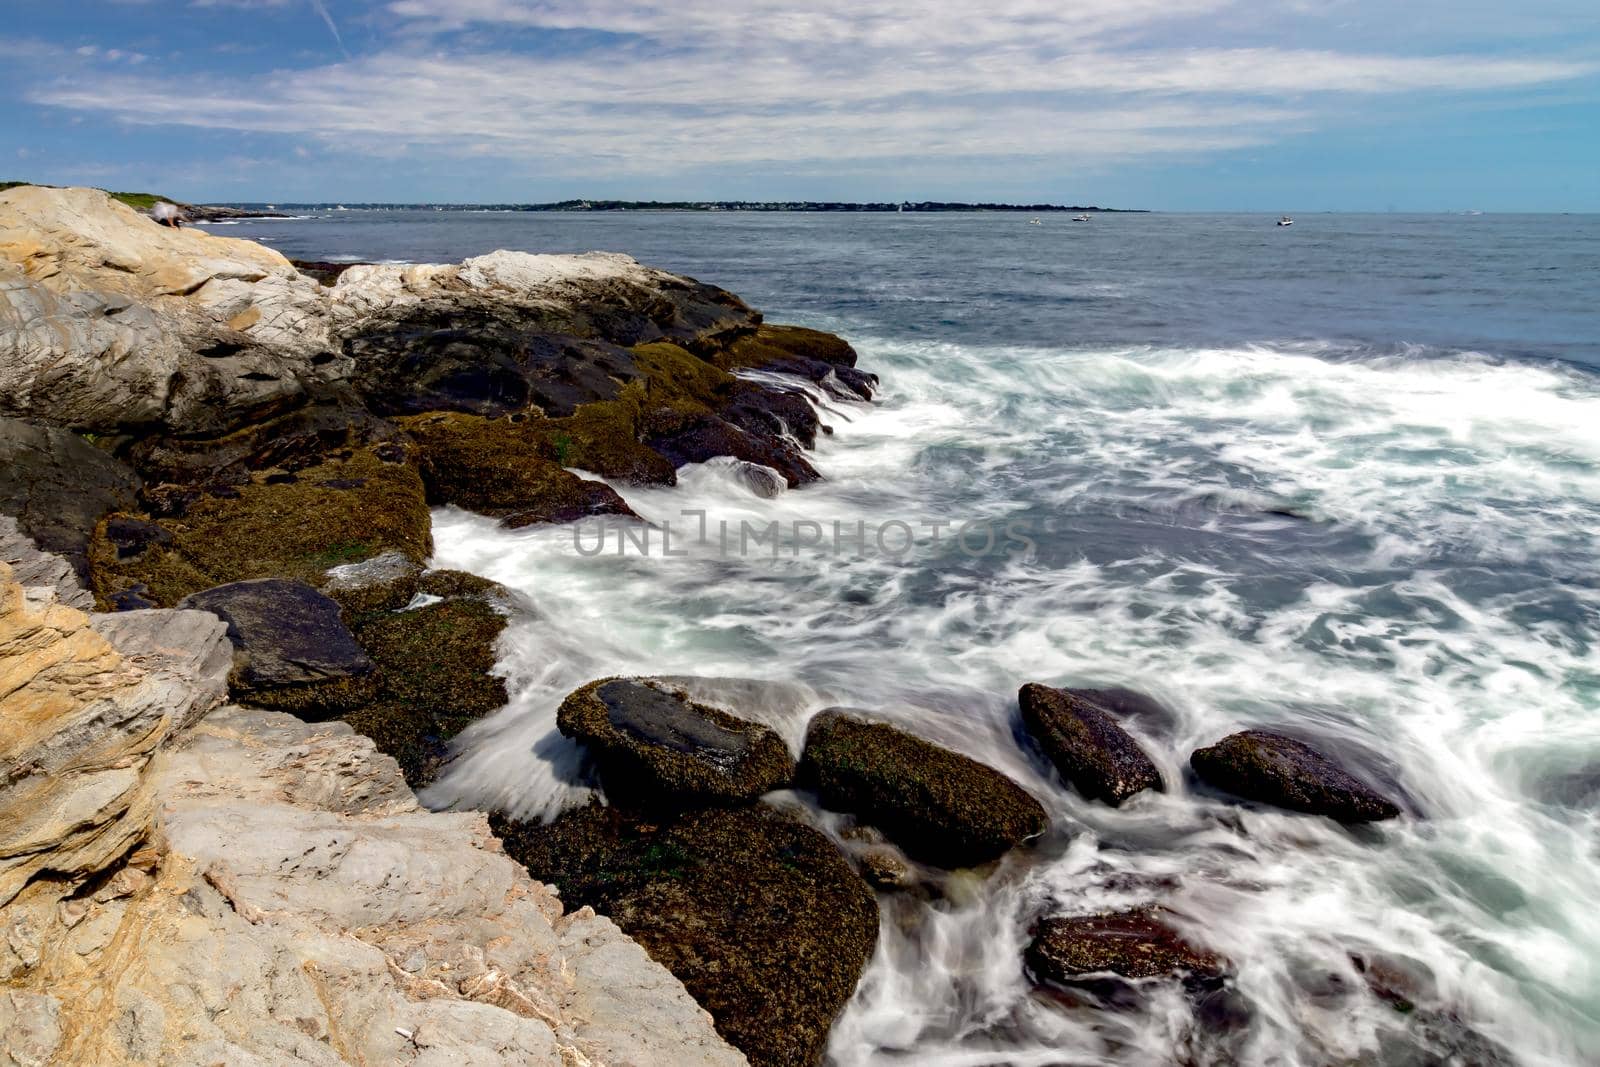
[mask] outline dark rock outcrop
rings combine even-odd
[[[1039,923],[1027,952],[1027,965],[1036,980],[1071,985],[1109,974],[1126,979],[1177,978],[1202,983],[1219,981],[1228,971],[1225,962],[1215,954],[1190,945],[1170,924],[1160,908],[1143,908],[1130,911],[1083,916],[1046,918]]]
[[[1306,743],[1269,731],[1254,729],[1232,734],[1212,746],[1194,751],[1189,762],[1197,775],[1207,784],[1247,799],[1314,815],[1322,815],[1347,823],[1363,823],[1396,818],[1400,813],[1398,806]]]
[[[754,369],[799,376],[823,385],[837,395],[846,395],[861,399],[870,399],[878,382],[878,376],[856,370],[857,354],[848,343],[834,335],[797,326],[763,324],[758,329],[737,339],[715,358],[726,369]]]
[[[587,905],[612,919],[680,980],[714,1019],[719,1032],[757,1067],[800,1067],[819,1063],[831,1022],[848,1000],[876,942],[879,909],[869,888],[823,834],[764,805],[742,808],[697,810],[667,821],[635,819],[614,808],[593,806],[564,814],[550,825],[494,821],[509,854],[525,864],[534,878],[555,883],[568,909]]]
[[[679,693],[639,680],[613,678],[590,683],[569,695],[558,710],[559,731],[582,742],[597,760],[608,797],[629,802],[688,804],[745,804],[769,791],[791,783],[795,764],[784,742],[769,728],[690,700]]]
[[[851,813],[882,830],[911,856],[934,865],[955,868],[985,863],[1048,828],[1043,806],[1017,784],[994,769],[884,723],[868,721],[834,709],[819,713],[809,725],[799,770],[799,783],[816,791],[823,806]]]
[[[1019,699],[1024,725],[1064,778],[1086,796],[1118,807],[1131,796],[1146,789],[1162,790],[1163,784],[1155,764],[1106,708],[1088,696],[1086,691],[1076,691],[1029,683],[1020,688]]]
[[[222,585],[184,598],[177,607],[213,612],[227,624],[227,634],[235,649],[235,664],[228,683],[238,698],[260,706],[293,712],[305,719],[329,718],[364,704],[376,693],[375,666],[340,618],[339,604],[307,585],[291,580],[263,579]]]
[[[14,516],[20,530],[42,550],[66,558],[83,582],[88,580],[88,546],[98,520],[109,511],[133,508],[142,482],[132,470],[76,433],[0,416],[0,513]]]

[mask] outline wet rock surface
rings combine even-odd
[[[1253,729],[1233,734],[1212,746],[1195,751],[1189,763],[1201,780],[1216,788],[1250,800],[1313,815],[1321,815],[1346,823],[1363,823],[1398,818],[1400,807],[1306,743],[1271,731]]]
[[[559,708],[557,722],[562,733],[583,743],[597,761],[608,796],[631,803],[714,804],[747,803],[794,780],[794,761],[781,739],[770,729],[711,706],[692,701],[675,691],[635,679],[608,679],[592,683],[570,694]]]
[[[1158,769],[1134,738],[1118,722],[1112,713],[1091,695],[1093,691],[1059,689],[1031,683],[1020,688],[1019,699],[1024,726],[1066,781],[1087,796],[1116,806],[1145,789],[1161,790],[1163,785]]]
[[[702,809],[664,820],[640,818],[597,806],[567,812],[549,826],[495,821],[509,854],[526,865],[533,877],[554,882],[569,908],[586,905],[608,916],[678,978],[713,1016],[719,1032],[759,1067],[818,1064],[832,1020],[849,998],[877,940],[878,907],[869,888],[821,832],[763,805],[751,807]]]
[[[799,770],[799,784],[815,791],[824,807],[853,814],[881,829],[911,856],[940,867],[965,867],[990,861],[1047,828],[1046,812],[1034,798],[1004,775],[978,762],[888,725],[831,709],[818,714],[809,725]]]
[[[1219,980],[1227,973],[1227,965],[1219,956],[1191,945],[1170,923],[1160,908],[1145,908],[1128,911],[1084,916],[1046,918],[1039,923],[1027,952],[1027,965],[1038,980],[1068,984],[1108,973],[1126,979],[1181,978],[1202,983]]]

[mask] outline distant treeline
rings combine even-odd
[[[1038,213],[1057,212],[1121,212],[1130,210],[1084,205],[978,203],[925,201],[917,202],[737,201],[638,201],[616,200],[566,200],[552,203],[519,204],[342,203],[278,203],[272,206],[281,209],[326,211],[341,208],[354,210],[520,211],[525,212],[680,211],[810,212],[971,212],[976,211]],[[270,206],[264,203],[228,203],[233,207],[257,209]]]

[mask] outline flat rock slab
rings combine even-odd
[[[552,824],[495,822],[509,855],[523,862],[535,878],[555,883],[568,908],[587,905],[613,920],[680,980],[716,1021],[717,1030],[757,1067],[797,1067],[819,1063],[833,1019],[848,1001],[877,941],[879,912],[872,891],[822,833],[763,804],[749,807],[702,809],[664,820],[634,818],[617,809],[594,806],[565,813]]]
[[[1254,729],[1232,734],[1216,744],[1193,752],[1189,763],[1201,780],[1212,786],[1244,798],[1295,811],[1324,816],[1346,823],[1363,823],[1397,818],[1400,808],[1314,748],[1301,741],[1265,730]]]
[[[1031,683],[1020,688],[1019,699],[1024,725],[1064,778],[1086,796],[1116,806],[1145,789],[1161,790],[1163,785],[1158,769],[1134,738],[1116,720],[1114,715],[1085,691],[1078,692]]]
[[[1047,918],[1040,922],[1027,952],[1027,963],[1036,979],[1066,984],[1109,974],[1128,979],[1181,978],[1204,980],[1220,979],[1227,971],[1225,962],[1215,954],[1192,946],[1167,922],[1160,908],[1143,908],[1128,911],[1084,916]]]
[[[584,743],[595,754],[608,795],[624,800],[672,800],[699,803],[743,803],[792,782],[795,764],[782,740],[769,728],[690,700],[676,692],[634,679],[606,679],[587,685],[568,696],[557,713],[560,732]]]
[[[228,623],[228,635],[237,652],[231,683],[236,692],[257,704],[311,716],[333,715],[361,705],[375,693],[374,664],[342,621],[338,603],[304,583],[282,579],[259,579],[220,586],[186,597],[178,607],[212,612]]]
[[[824,807],[852,813],[881,829],[911,856],[938,866],[957,868],[988,862],[1046,829],[1048,821],[1042,805],[1016,783],[990,767],[884,723],[873,722],[834,710],[818,713],[809,726],[800,767],[800,783],[816,791]]]

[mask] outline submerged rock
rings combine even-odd
[[[849,999],[877,941],[878,907],[870,889],[821,833],[764,805],[697,810],[666,820],[639,821],[613,808],[594,806],[566,813],[551,824],[495,822],[510,855],[524,863],[533,877],[555,883],[569,908],[586,905],[611,918],[679,979],[715,1019],[718,1031],[759,1067],[811,1065],[820,1061],[830,1024]]]
[[[15,517],[20,531],[44,551],[60,556],[69,562],[82,582],[88,580],[88,548],[98,520],[108,512],[133,508],[142,482],[132,470],[76,433],[0,417],[0,513]]]
[[[1267,730],[1254,729],[1232,734],[1216,744],[1193,753],[1189,762],[1199,778],[1208,784],[1244,798],[1300,812],[1326,816],[1345,823],[1363,823],[1397,818],[1401,809],[1308,744]]]
[[[1158,769],[1135,739],[1123,729],[1110,712],[1083,691],[1060,689],[1029,682],[1020,689],[1019,698],[1024,725],[1064,778],[1086,796],[1119,806],[1131,796],[1146,789],[1162,790],[1163,784]]]
[[[852,813],[881,829],[912,857],[943,867],[965,867],[987,862],[1048,828],[1043,807],[1021,787],[996,770],[884,723],[868,721],[834,709],[817,714],[808,728],[799,771],[799,783],[816,791],[825,808]]]
[[[376,667],[342,621],[338,603],[304,583],[280,579],[263,579],[227,584],[186,597],[177,607],[213,612],[227,624],[227,634],[235,649],[235,665],[229,682],[237,698],[264,707],[293,712],[306,719],[330,718],[364,705],[377,694]]]
[[[1228,972],[1225,962],[1216,954],[1194,947],[1168,923],[1161,908],[1143,908],[1130,911],[1083,916],[1046,918],[1040,922],[1027,952],[1027,964],[1036,979],[1068,985],[1108,974],[1126,979],[1179,978],[1204,983],[1219,980]]]
[[[566,697],[557,713],[559,731],[582,742],[595,755],[608,796],[632,802],[668,801],[679,804],[745,803],[793,781],[795,764],[784,742],[770,729],[651,683],[629,679],[604,679],[585,686]]]

